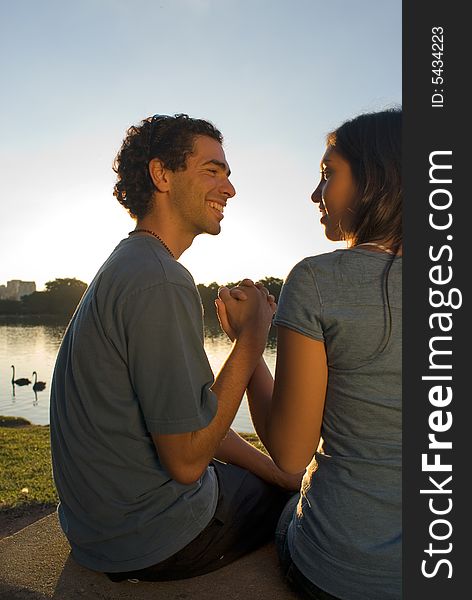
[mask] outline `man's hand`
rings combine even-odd
[[[219,298],[215,300],[218,319],[223,330],[233,342],[237,337],[237,333],[231,321],[231,314],[238,310],[236,302],[244,302],[248,300],[248,288],[257,288],[266,300],[271,310],[271,320],[275,312],[276,306],[275,297],[259,282],[254,284],[251,279],[245,279],[239,285],[234,287],[229,290],[229,297],[227,292],[228,288],[224,287],[219,289]]]

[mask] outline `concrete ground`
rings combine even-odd
[[[278,569],[274,544],[270,544],[215,572],[202,576],[180,581],[136,584],[126,582],[114,584],[103,575],[88,570],[78,565],[70,556],[70,548],[60,528],[55,512],[16,533],[0,541],[0,600],[162,600],[297,600],[297,596],[285,584]]]

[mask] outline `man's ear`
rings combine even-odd
[[[152,180],[155,186],[159,192],[167,192],[169,189],[169,171],[165,167],[162,161],[158,158],[153,158],[149,163],[149,172]]]

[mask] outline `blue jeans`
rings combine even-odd
[[[303,598],[310,600],[340,600],[320,589],[300,572],[292,560],[288,546],[287,531],[297,505],[300,498],[300,494],[295,494],[286,504],[280,516],[275,533],[275,541],[281,568],[288,584]]]

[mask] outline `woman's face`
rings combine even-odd
[[[320,182],[311,197],[312,201],[318,204],[322,215],[320,221],[325,227],[325,236],[332,241],[337,241],[348,239],[353,212],[351,208],[355,199],[356,187],[350,165],[332,146],[328,146],[326,151],[321,161],[321,177]]]

